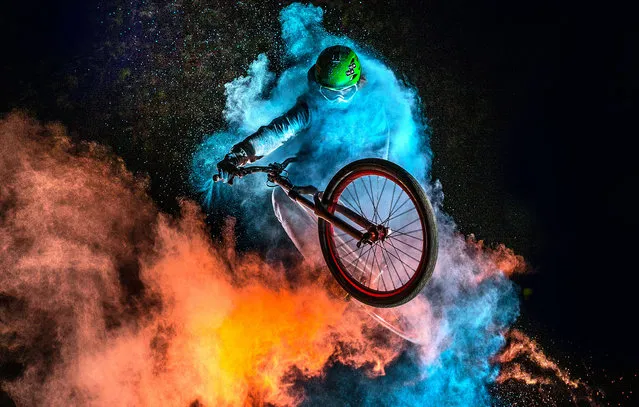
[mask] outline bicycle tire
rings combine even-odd
[[[389,179],[403,189],[413,203],[418,213],[424,235],[422,256],[413,277],[409,277],[409,281],[400,289],[385,294],[371,288],[367,289],[346,271],[338,255],[333,234],[333,226],[325,220],[320,218],[318,222],[319,241],[324,258],[332,275],[345,291],[358,301],[371,306],[382,308],[399,306],[411,300],[421,291],[432,275],[436,263],[438,247],[436,223],[432,207],[423,190],[414,177],[398,165],[386,160],[375,158],[367,158],[350,163],[344,167],[332,178],[322,196],[322,202],[330,213],[335,213],[335,203],[340,199],[340,195],[350,182],[354,182],[359,178],[372,174],[385,177]]]

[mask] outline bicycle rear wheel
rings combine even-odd
[[[346,221],[359,230],[366,231],[348,217],[336,211],[337,203],[355,212],[373,224],[383,226],[387,232],[384,238],[358,247],[356,239],[321,218],[318,223],[319,238],[322,252],[329,269],[337,281],[351,296],[365,304],[377,307],[393,307],[406,303],[419,293],[431,276],[435,266],[437,254],[437,238],[436,225],[431,205],[419,184],[410,174],[396,164],[382,159],[370,158],[350,163],[339,171],[329,183],[321,198],[330,213]]]

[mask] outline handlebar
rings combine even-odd
[[[290,163],[295,162],[297,161],[297,157],[290,157],[286,159],[280,164],[284,170]]]
[[[281,163],[272,163],[267,166],[259,166],[237,167],[235,173],[231,174],[228,180],[228,184],[232,185],[234,177],[238,177],[240,178],[246,175],[256,173],[266,173],[272,175],[278,175],[282,173],[290,163],[297,161],[296,157],[289,157]],[[212,178],[213,182],[218,182],[223,180],[219,174],[214,174]]]

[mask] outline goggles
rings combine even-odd
[[[354,84],[346,88],[337,90],[338,89],[332,89],[322,86],[319,87],[320,92],[325,99],[331,101],[346,102],[350,101],[355,94],[358,90],[358,85]]]

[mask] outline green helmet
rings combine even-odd
[[[361,74],[361,66],[358,58],[354,51],[348,47],[340,45],[336,45],[327,48],[321,52],[314,66],[314,70],[315,78],[319,85],[332,90],[341,90],[353,86],[359,82]]]

